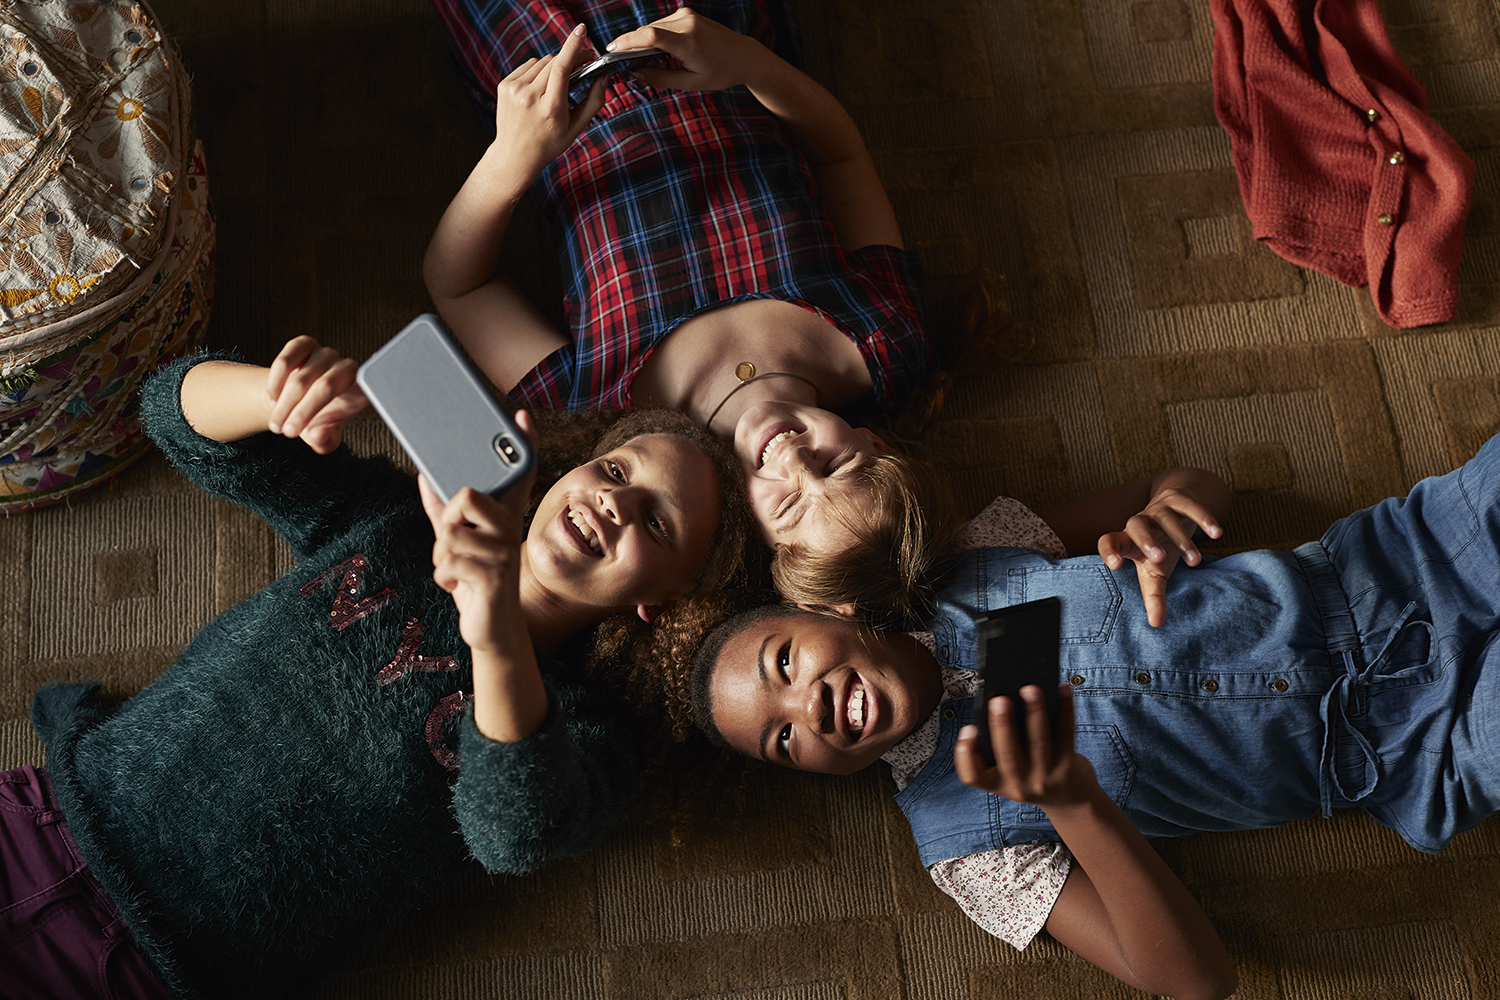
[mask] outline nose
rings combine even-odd
[[[633,486],[605,487],[599,490],[596,498],[603,516],[618,525],[623,526],[630,524],[635,520],[641,504],[643,491]]]
[[[831,732],[833,728],[833,698],[832,689],[825,683],[820,681],[813,684],[806,697],[805,712],[807,723],[814,730],[820,732]]]

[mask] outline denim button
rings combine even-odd
[[[944,710],[944,718],[950,720],[956,717],[956,711],[950,707]]]
[[[1136,674],[1135,677],[1136,682],[1143,685],[1149,684],[1151,680],[1151,675],[1147,672],[1142,671]]]
[[[1219,686],[1218,682],[1213,679],[1208,679],[1203,682],[1201,686],[1204,691],[1212,693],[1218,690]]]
[[[1285,692],[1289,687],[1289,683],[1285,679],[1277,678],[1270,683],[1270,687],[1277,692]]]
[[[1069,683],[1073,686],[1080,686],[1085,683],[1085,679],[1082,675],[1074,674],[1069,677]]]

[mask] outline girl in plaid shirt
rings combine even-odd
[[[433,0],[477,89],[494,103],[497,135],[448,209],[428,248],[423,274],[438,309],[485,374],[528,408],[602,409],[657,405],[681,409],[734,443],[765,540],[778,549],[776,573],[783,592],[821,605],[830,595],[800,591],[798,580],[850,577],[840,563],[865,567],[866,593],[844,595],[893,623],[907,612],[903,597],[942,540],[919,511],[932,478],[866,428],[854,428],[830,411],[870,396],[887,409],[923,382],[935,358],[918,316],[916,255],[903,248],[896,217],[854,123],[832,95],[795,67],[797,42],[778,4],[711,0],[700,12],[657,2]],[[529,189],[559,234],[567,330],[552,327],[496,267],[512,212]],[[664,55],[570,91],[569,73],[593,58],[591,37],[613,52],[652,47]]]

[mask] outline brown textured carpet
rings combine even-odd
[[[1236,487],[1233,546],[1284,545],[1315,537],[1332,518],[1450,468],[1500,427],[1500,43],[1496,0],[1386,0],[1391,33],[1410,68],[1430,88],[1433,110],[1479,168],[1464,255],[1459,321],[1402,333],[1381,325],[1365,293],[1291,266],[1249,242],[1224,136],[1211,115],[1207,5],[1176,0],[804,0],[809,68],[848,104],[869,138],[910,244],[923,254],[933,309],[948,308],[963,276],[980,264],[1005,282],[1018,329],[1035,342],[1024,362],[955,389],[936,440],[970,513],[1000,491],[1040,504],[1178,463],[1213,468]],[[1111,998],[1135,995],[1044,940],[1021,954],[975,930],[923,875],[879,773],[843,783],[773,773],[752,783],[744,817],[677,849],[647,828],[624,829],[594,856],[524,879],[482,880],[417,917],[329,991],[329,997],[849,1000],[1026,997]],[[423,0],[156,0],[192,71],[219,222],[218,296],[209,341],[264,363],[287,337],[304,332],[362,356],[427,306],[418,262],[433,224],[482,147],[482,133]],[[1500,999],[1500,823],[1488,822],[1436,857],[1421,856],[1360,815],[1269,831],[1162,843],[1159,848],[1205,905],[1239,962],[1244,1000]],[[31,690],[48,679],[98,676],[127,693],[149,682],[201,622],[265,584],[288,557],[260,523],[187,487],[154,456],[73,503],[0,522],[0,765],[41,760],[26,719]],[[526,244],[523,227],[513,261],[549,299],[546,257]],[[392,448],[377,422],[352,434],[357,448]]]

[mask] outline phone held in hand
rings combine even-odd
[[[576,69],[569,76],[569,90],[591,83],[596,77],[617,69],[629,69],[639,62],[650,57],[663,54],[661,49],[653,47],[609,52]]]
[[[981,680],[974,698],[973,712],[978,734],[976,748],[987,766],[993,766],[994,758],[989,731],[987,706],[990,699],[1003,696],[1012,699],[1012,715],[1023,753],[1028,747],[1028,720],[1024,703],[1019,696],[1021,687],[1036,684],[1042,691],[1050,733],[1055,735],[1058,710],[1059,656],[1061,628],[1061,600],[1054,596],[997,609],[976,618],[976,668]]]
[[[358,384],[414,463],[445,503],[466,486],[497,497],[531,469],[535,457],[530,442],[448,334],[436,314],[424,314],[416,318],[361,365],[356,374]]]

